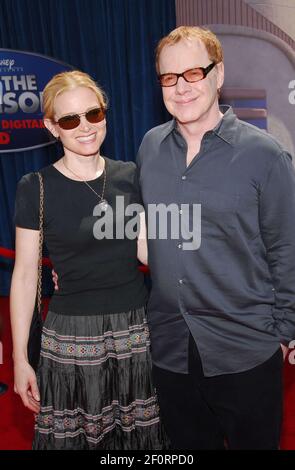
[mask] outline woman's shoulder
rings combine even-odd
[[[115,160],[105,157],[102,157],[105,159],[106,163],[106,170],[107,172],[109,168],[109,172],[114,175],[119,176],[122,178],[133,179],[135,175],[137,170],[137,166],[136,165],[133,161],[129,161]]]
[[[39,181],[38,177],[37,172],[31,172],[22,176],[17,185],[17,192],[18,194],[29,193],[35,193],[39,185]]]
[[[137,165],[131,161],[127,162],[116,160],[111,160],[106,161],[106,174],[108,179],[108,168],[110,175],[110,180],[113,187],[120,190],[122,192],[127,194],[132,195],[134,202],[142,204],[140,193]]]
[[[131,171],[136,169],[136,165],[135,162],[131,161],[129,161],[115,160],[104,156],[103,158],[104,158],[108,166],[114,169],[122,170]]]
[[[52,181],[52,178],[55,178],[55,173],[53,168],[52,170],[52,165],[48,166],[33,172],[28,173],[22,176],[20,180],[18,181],[16,189],[16,200],[24,200],[31,201],[32,204],[35,201],[39,201],[40,195],[40,182],[38,174],[39,173],[41,174],[45,192],[46,196],[49,193],[54,193],[55,189],[55,181]]]
[[[32,189],[37,186],[39,186],[39,178],[38,173],[40,173],[43,178],[45,178],[49,176],[54,175],[53,169],[53,165],[52,164],[48,166],[40,169],[33,172],[28,173],[22,176],[18,183],[18,187],[32,188]]]

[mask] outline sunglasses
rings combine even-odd
[[[199,67],[187,70],[182,73],[170,73],[162,74],[158,76],[158,81],[162,87],[171,87],[176,85],[180,77],[183,77],[186,82],[192,83],[197,82],[204,79],[208,74],[212,70],[216,64],[214,62],[205,68],[203,67]]]
[[[106,112],[104,108],[94,108],[84,113],[67,115],[62,117],[55,122],[61,128],[65,130],[71,130],[77,128],[80,124],[81,120],[80,116],[85,116],[88,122],[93,124],[101,122],[105,117]]]

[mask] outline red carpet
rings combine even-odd
[[[4,353],[3,364],[0,364],[0,381],[5,382],[9,387],[9,391],[0,397],[1,422],[0,423],[0,450],[26,450],[31,448],[31,444],[33,433],[33,414],[23,406],[20,399],[13,391],[13,375],[11,353],[12,349],[9,316],[8,298],[0,297],[0,315],[4,318],[3,353]],[[288,450],[295,450],[295,365],[291,365],[286,360],[284,373],[285,381],[285,406],[283,428],[281,444],[281,449]]]

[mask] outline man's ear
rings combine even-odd
[[[223,85],[224,81],[224,64],[225,63],[221,62],[216,65],[217,73],[217,89],[221,89]]]
[[[57,126],[53,123],[51,119],[46,119],[48,118],[44,119],[44,124],[45,126],[53,136],[57,139],[59,138],[59,133],[57,129]]]

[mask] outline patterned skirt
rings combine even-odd
[[[40,450],[57,449],[82,450],[107,450],[168,449],[168,443],[159,418],[159,411],[155,391],[152,384],[151,369],[151,361],[149,349],[149,336],[144,307],[124,313],[88,316],[65,316],[49,311],[43,329],[41,356],[37,376],[41,399],[41,411],[36,417],[33,449]]]

